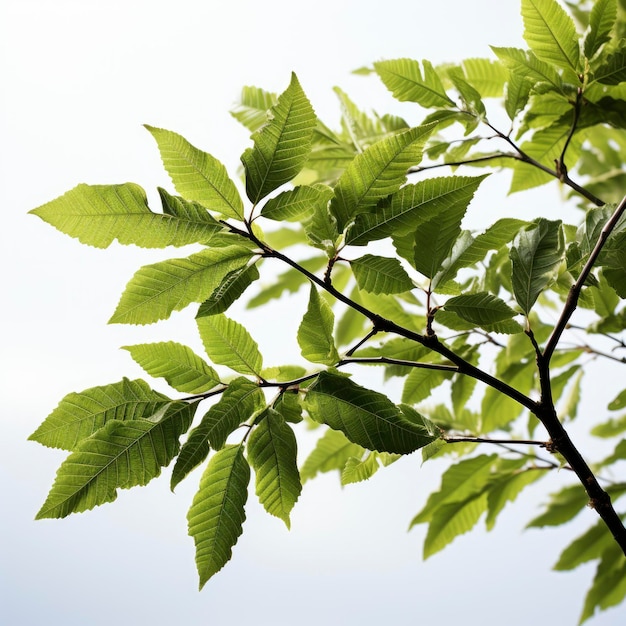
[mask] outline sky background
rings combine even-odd
[[[65,454],[25,440],[66,393],[143,375],[120,345],[173,339],[201,349],[190,310],[150,327],[106,326],[126,282],[139,266],[184,253],[114,246],[104,251],[83,246],[25,213],[81,183],[141,183],[154,203],[156,185],[172,189],[154,143],[142,123],[175,130],[222,161],[234,177],[249,135],[228,113],[245,84],[282,92],[294,70],[320,118],[336,127],[340,111],[331,87],[338,84],[365,108],[400,112],[416,124],[420,116],[408,105],[398,105],[375,78],[352,76],[351,71],[377,60],[406,56],[438,63],[491,54],[487,45],[522,46],[518,0],[419,0],[286,2],[281,0],[181,1],[4,0],[0,5],[0,170],[3,216],[0,240],[5,298],[2,314],[0,488],[3,498],[0,520],[0,622],[8,626],[138,624],[302,624],[408,624],[525,625],[531,623],[575,624],[593,571],[589,566],[568,574],[549,572],[563,545],[594,521],[592,514],[556,531],[521,531],[549,493],[572,481],[556,472],[507,508],[494,532],[474,531],[425,563],[420,560],[424,527],[406,533],[409,522],[438,484],[443,465],[421,465],[419,456],[403,459],[368,482],[341,489],[334,473],[307,483],[293,513],[291,533],[249,497],[245,527],[230,563],[198,594],[193,543],[187,532],[185,516],[200,477],[197,471],[170,494],[168,469],[147,487],[120,492],[117,502],[62,520],[33,521]],[[478,196],[472,219],[479,221],[512,211],[523,218],[558,215],[556,190],[506,199],[495,182]],[[285,345],[266,328],[295,330],[299,321],[280,302],[266,311],[235,309],[233,315],[248,326],[271,364],[284,360]],[[602,614],[593,625],[623,624],[624,608]],[[304,437],[302,453],[313,443]]]

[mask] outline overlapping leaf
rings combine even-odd
[[[228,436],[264,406],[264,395],[259,386],[246,378],[240,377],[231,382],[217,403],[213,405],[203,417],[199,425],[190,432],[189,436],[183,445],[173,468],[170,486],[172,490],[196,467],[205,460],[209,453],[210,449],[219,450],[223,448],[226,443]]]
[[[163,202],[164,213],[154,213],[149,208],[144,190],[136,184],[126,183],[117,185],[91,185],[81,184],[58,198],[35,209],[31,212],[64,233],[76,238],[82,243],[105,249],[116,239],[122,244],[131,244],[148,248],[162,248],[168,246],[182,246],[192,243],[209,241],[223,227],[201,206],[170,195],[159,189]]]
[[[294,432],[278,412],[269,408],[249,437],[248,450],[249,461],[255,472],[256,478],[256,493],[267,512],[283,520],[289,529],[290,526],[290,513],[300,494],[302,487],[296,462],[297,446]]]
[[[189,534],[194,540],[196,551],[196,563],[200,581],[200,590],[214,574],[221,570],[231,557],[233,548],[242,532],[242,526],[245,519],[244,507],[247,499],[250,470],[241,445],[232,445],[221,450],[212,457],[202,477],[199,490],[195,496],[187,517]]]
[[[246,189],[249,199],[255,204],[281,185],[290,181],[298,174],[303,167],[311,150],[313,133],[317,120],[312,106],[304,93],[296,76],[292,74],[291,83],[285,92],[279,96],[277,103],[270,111],[270,121],[253,136],[254,146],[243,153],[242,160],[246,175]]]
[[[242,374],[260,375],[262,367],[262,357],[257,344],[242,325],[222,314],[197,318],[197,324],[206,353],[215,364],[224,365]]]
[[[324,434],[317,442],[315,447],[305,461],[300,472],[302,482],[315,477],[320,472],[327,472],[335,470],[342,470],[350,457],[361,457],[364,451],[363,447],[349,440],[341,431],[328,429]]]
[[[37,519],[65,517],[71,513],[85,511],[116,499],[118,488],[129,488],[139,485],[144,485],[160,474],[162,467],[167,466],[179,450],[179,438],[190,426],[197,403],[172,402],[161,415],[153,419],[111,420],[89,437],[82,440],[59,468],[55,482],[44,504],[37,515]]]
[[[360,289],[376,294],[385,293],[390,294],[410,291],[414,286],[412,281],[398,260],[374,255],[365,255],[350,262],[355,278]]]
[[[90,388],[80,392],[67,394],[55,409],[29,438],[47,446],[73,451],[81,441],[89,437],[112,420],[123,421],[152,417],[171,402],[169,398],[153,390],[142,380],[129,380],[124,378],[121,382]]]
[[[332,189],[325,185],[318,184],[311,186],[302,185],[283,192],[267,201],[261,210],[261,214],[268,219],[292,221],[301,221],[311,217],[316,211],[325,208],[333,194]]]
[[[307,391],[305,405],[312,418],[342,432],[353,442],[370,450],[403,454],[407,454],[433,441],[435,437],[429,435],[424,428],[408,420],[397,407],[384,395],[362,387],[344,377],[322,371],[316,381]]]
[[[260,275],[255,262],[251,265],[248,265],[234,269],[224,276],[221,282],[212,294],[200,306],[196,317],[200,318],[225,312],[245,291],[253,282],[259,279]]]
[[[452,311],[467,321],[477,326],[484,328],[505,320],[512,319],[517,313],[498,297],[486,292],[480,292],[473,294],[466,294],[448,299],[445,304],[445,309]]]
[[[129,351],[133,359],[151,376],[157,378],[162,377],[175,389],[184,393],[198,394],[209,390],[220,383],[219,375],[202,358],[197,355],[188,347],[177,342],[163,342],[126,346],[122,348]]]
[[[311,284],[310,296],[307,310],[298,329],[297,338],[303,357],[312,362],[335,366],[339,359],[333,336],[334,324],[334,315],[329,305],[319,294],[315,286]]]
[[[424,144],[436,126],[431,124],[410,129],[379,141],[375,143],[354,158],[346,168],[335,186],[335,196],[331,201],[330,208],[337,221],[339,230],[342,231],[355,215],[369,211],[375,207],[380,200],[397,191],[406,180],[407,170],[421,161]]]
[[[185,199],[198,202],[208,209],[232,218],[243,219],[243,203],[235,185],[228,175],[225,168],[216,158],[196,148],[180,135],[174,132],[146,125],[147,130],[152,134],[157,143],[164,166],[171,178],[177,190]]]
[[[592,8],[589,19],[589,28],[584,41],[584,54],[590,60],[602,46],[611,39],[611,33],[617,17],[617,4],[616,0],[596,0]]]
[[[147,324],[168,318],[173,311],[181,310],[193,302],[203,302],[219,285],[224,276],[233,270],[245,266],[254,254],[245,246],[226,246],[228,247],[203,250],[186,258],[172,259],[145,266],[139,269],[128,284],[109,323]]]

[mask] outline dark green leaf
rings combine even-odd
[[[584,41],[584,52],[587,59],[591,59],[602,46],[611,39],[611,33],[617,17],[617,5],[616,0],[596,0],[591,11],[589,21],[589,28]]]
[[[326,301],[320,297],[315,286],[311,284],[310,296],[307,310],[298,329],[297,336],[298,343],[301,349],[302,356],[311,362],[329,365],[335,365],[339,359],[333,338],[334,318],[332,310]]]
[[[413,289],[414,285],[410,278],[398,260],[389,258],[371,255],[365,255],[357,259],[349,261],[359,288],[372,293],[384,293],[388,294],[401,293]]]
[[[225,275],[222,281],[208,299],[203,302],[200,306],[196,317],[198,318],[217,314],[225,312],[245,291],[254,281],[258,280],[259,274],[256,264],[251,264],[235,269]]]

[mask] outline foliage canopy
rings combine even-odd
[[[608,418],[595,421],[590,435],[614,441],[614,453],[590,464],[563,427],[577,417],[585,373],[594,360],[610,359],[618,370],[624,363],[626,316],[626,171],[626,10],[623,0],[596,0],[591,7],[570,4],[568,12],[555,0],[521,0],[526,49],[493,47],[494,58],[476,58],[437,67],[426,60],[396,59],[378,61],[360,72],[377,76],[396,99],[412,104],[411,115],[424,115],[417,126],[397,116],[365,113],[338,87],[342,127],[333,131],[318,119],[295,73],[282,95],[246,86],[233,115],[250,130],[252,143],[241,155],[246,199],[223,164],[173,131],[148,126],[177,194],[159,188],[161,210],[153,211],[138,184],[81,185],[31,212],[84,244],[103,248],[115,241],[153,249],[197,244],[195,253],[141,267],[129,281],[109,323],[151,324],[197,302],[197,328],[206,356],[174,341],[124,346],[150,377],[163,379],[174,392],[165,396],[141,380],[115,382],[66,395],[30,438],[69,453],[37,518],[59,518],[115,500],[118,489],[146,484],[172,463],[172,490],[198,466],[205,467],[188,515],[201,587],[226,564],[242,531],[252,469],[255,493],[266,510],[287,525],[304,483],[320,472],[339,470],[342,485],[366,480],[381,468],[419,450],[423,459],[449,459],[441,484],[409,525],[428,524],[423,557],[437,553],[484,518],[489,530],[506,504],[556,468],[571,472],[574,483],[555,494],[529,527],[560,526],[591,505],[601,518],[562,552],[554,569],[567,570],[597,560],[597,572],[584,603],[580,621],[622,601],[626,593],[626,531],[614,504],[626,491],[613,468],[626,458],[626,390],[616,384]],[[573,221],[501,217],[478,233],[463,227],[469,207],[486,176],[511,171],[511,193],[558,181],[569,196]],[[291,294],[301,304],[301,321],[294,340],[300,354],[270,368],[249,330],[226,313],[244,293],[251,308]],[[400,402],[354,381],[346,366],[374,366],[403,381]],[[302,423],[325,426],[314,450],[298,469],[296,431]],[[286,267],[279,275],[265,270],[265,260],[276,259]]]

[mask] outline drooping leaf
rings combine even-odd
[[[320,472],[327,472],[335,470],[342,470],[349,458],[362,456],[364,451],[363,447],[350,441],[341,431],[331,429],[327,429],[323,436],[318,440],[315,447],[309,455],[302,466],[300,472],[302,483],[314,477]]]
[[[276,105],[271,109],[269,122],[263,126],[253,135],[254,147],[246,150],[241,156],[246,175],[246,191],[249,199],[255,204],[274,190],[293,179],[303,167],[311,150],[313,133],[316,123],[315,113],[295,74],[292,74],[290,85],[279,97]]]
[[[372,293],[378,294],[383,293],[390,294],[410,291],[414,286],[412,281],[398,260],[369,254],[349,261],[359,288]]]
[[[592,8],[589,19],[589,28],[584,41],[584,52],[587,59],[591,59],[602,46],[611,39],[611,32],[617,17],[617,5],[616,0],[596,0]]]
[[[152,134],[157,143],[164,166],[171,178],[177,191],[187,200],[198,202],[208,209],[235,219],[243,219],[243,203],[235,185],[228,175],[224,166],[214,157],[196,148],[180,135],[174,132],[145,125],[146,129]]]
[[[572,19],[556,0],[522,0],[522,14],[524,22],[524,38],[537,57],[560,68],[568,70],[576,76],[580,68],[579,63],[580,50],[579,45],[579,37]]]
[[[572,542],[561,554],[557,562],[554,566],[554,570],[561,571],[571,570],[589,561],[601,558],[606,549],[613,545],[614,539],[603,521],[600,521],[590,528],[584,533]]]
[[[591,430],[591,434],[598,437],[607,438],[612,437],[626,431],[626,414],[619,417],[594,426]]]
[[[215,364],[224,365],[239,373],[259,376],[262,368],[262,357],[257,344],[242,325],[222,314],[198,318],[197,324],[206,353]]]
[[[139,485],[144,485],[160,474],[161,468],[168,465],[179,450],[179,438],[190,426],[198,403],[172,402],[162,413],[153,419],[111,420],[89,437],[82,440],[59,468],[55,482],[44,504],[37,515],[37,519],[48,518],[61,518],[75,512],[82,512],[116,499],[118,487],[126,489]]]
[[[402,402],[410,404],[417,404],[430,396],[431,391],[439,386],[452,377],[454,371],[445,371],[434,369],[414,367],[406,378],[404,384],[402,394]]]
[[[138,270],[128,284],[109,323],[147,324],[168,318],[173,311],[181,310],[193,302],[201,302],[209,297],[228,273],[247,264],[254,254],[245,246],[228,246],[223,248],[205,249],[186,258],[172,259],[145,266]]]
[[[335,195],[331,201],[330,208],[337,221],[338,227],[341,233],[356,214],[371,211],[380,200],[397,191],[406,180],[407,170],[421,161],[424,144],[434,129],[434,124],[410,129],[378,141],[356,156],[347,167],[339,179],[335,188]]]
[[[309,301],[307,310],[298,329],[297,338],[303,357],[312,362],[328,365],[335,365],[339,359],[333,336],[334,322],[334,315],[329,305],[319,294],[315,286],[311,284]]]
[[[333,194],[333,188],[320,184],[310,186],[302,185],[290,190],[285,191],[267,201],[261,211],[261,215],[269,219],[281,221],[301,221],[311,217],[316,211],[325,208]]]
[[[191,431],[180,452],[173,469],[170,486],[172,490],[196,467],[206,459],[211,449],[216,450],[222,449],[226,443],[228,436],[260,410],[264,407],[264,395],[259,386],[246,378],[240,377],[230,382],[219,401],[211,407],[203,417],[199,425]]]
[[[520,231],[516,237],[511,248],[512,276],[513,293],[516,300],[524,312],[528,315],[541,292],[555,279],[564,254],[564,240],[560,221],[550,221],[539,217],[534,223]]]
[[[81,441],[89,437],[112,420],[121,421],[152,417],[172,401],[162,394],[152,390],[143,380],[131,380],[124,378],[121,382],[90,388],[80,392],[67,394],[55,409],[29,438],[46,446],[68,450],[74,450]]]
[[[105,249],[116,239],[122,244],[131,244],[148,248],[163,248],[167,246],[182,246],[193,243],[209,241],[223,226],[218,222],[201,206],[171,196],[159,189],[163,202],[164,213],[155,213],[150,210],[144,190],[136,184],[126,183],[117,185],[91,185],[81,184],[56,199],[30,211],[62,232],[78,239],[82,243]]]
[[[398,100],[415,102],[426,108],[437,107],[453,107],[454,103],[447,95],[440,78],[430,62],[425,60],[422,62],[423,72],[418,61],[406,58],[376,62],[373,67],[385,85]]]
[[[231,115],[252,132],[254,132],[261,128],[267,121],[269,110],[276,104],[277,98],[276,94],[269,92],[257,87],[251,86],[243,86],[238,104],[231,111]]]
[[[521,110],[522,111],[528,102],[532,85],[531,81],[522,74],[511,72],[510,78],[507,82],[506,86],[504,106],[508,116],[513,121]]]
[[[429,435],[424,428],[408,420],[397,407],[384,395],[364,388],[344,377],[321,371],[315,383],[308,388],[304,404],[312,418],[337,430],[341,430],[350,440],[370,450],[403,454],[407,454],[427,444],[436,438]]]
[[[200,588],[230,560],[233,548],[242,532],[242,526],[245,519],[244,507],[247,500],[250,471],[248,464],[243,454],[243,445],[231,445],[217,452],[210,460],[200,482],[200,487],[194,498],[192,505],[187,515],[189,534],[194,540],[196,551],[196,560]]]
[[[256,493],[267,512],[284,521],[288,528],[290,527],[290,513],[301,492],[302,487],[296,462],[297,446],[294,432],[279,413],[269,407],[249,437],[248,450],[249,461],[255,472],[256,478]]]
[[[362,213],[356,216],[354,223],[346,232],[346,242],[350,245],[362,245],[393,235],[402,235],[414,232],[418,225],[432,218],[446,216],[446,223],[454,222],[459,214],[464,214],[476,190],[485,176],[473,177],[451,176],[428,179],[413,185],[407,185],[392,196],[389,202],[384,202],[373,213]]]
[[[173,341],[133,345],[123,347],[140,366],[151,376],[156,378],[163,377],[171,387],[181,392],[195,394],[206,392],[221,383],[217,372],[187,346]]]
[[[582,486],[578,485],[575,485],[565,488],[551,495],[551,502],[547,505],[545,512],[533,519],[527,524],[527,528],[535,527],[539,528],[547,526],[554,526],[563,524],[572,519],[583,510],[588,501],[588,497]]]
[[[341,483],[343,486],[367,480],[373,476],[379,470],[378,455],[374,452],[370,452],[364,460],[353,456],[347,459],[345,466],[341,473]]]
[[[260,276],[256,264],[252,264],[237,268],[225,275],[221,282],[212,294],[200,306],[196,317],[198,318],[217,314],[225,312],[245,291],[254,281],[258,280]]]
[[[593,80],[604,85],[617,85],[626,81],[626,40],[622,40],[622,47],[609,55],[601,65],[594,69]]]

